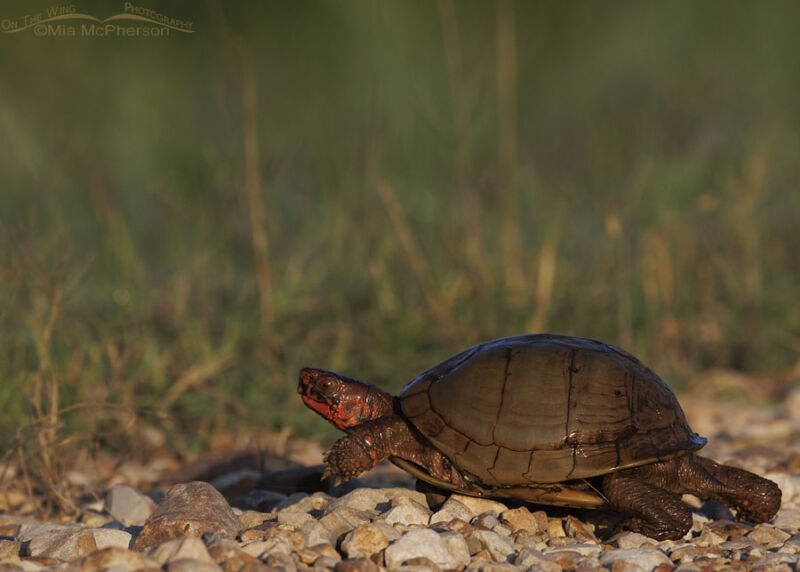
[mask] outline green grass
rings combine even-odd
[[[7,445],[27,435],[55,448],[65,437],[119,450],[138,447],[141,423],[163,427],[176,450],[202,449],[214,431],[242,426],[332,435],[295,395],[297,369],[314,364],[373,381],[394,391],[422,370],[462,348],[484,339],[541,330],[600,338],[633,351],[679,388],[692,372],[714,367],[776,372],[792,366],[800,352],[800,242],[799,37],[795,29],[800,10],[795,2],[614,2],[493,4],[492,2],[269,2],[252,7],[174,2],[162,12],[195,22],[196,33],[155,40],[35,38],[32,34],[0,35],[0,408],[0,436]],[[3,6],[1,17],[33,10],[22,2]],[[89,2],[80,10],[110,16],[108,5]],[[74,404],[97,405],[62,412]]]

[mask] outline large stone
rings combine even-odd
[[[156,504],[152,499],[136,489],[128,485],[118,484],[111,487],[107,493],[106,498],[106,509],[110,515],[120,522],[128,526],[142,526],[150,515],[155,511]]]
[[[448,544],[434,531],[430,529],[416,529],[409,532],[385,549],[384,558],[388,568],[393,568],[412,558],[423,557],[430,559],[439,567],[449,569],[465,565],[461,561],[463,554],[453,556],[448,549]]]
[[[237,533],[238,521],[232,509],[222,495],[208,483],[196,481],[186,484],[181,484],[173,486],[151,516],[146,521],[134,544],[134,548],[141,550],[181,536],[201,536],[208,532],[216,533],[221,538],[233,538]]]
[[[31,557],[44,558],[49,558],[68,561],[83,557],[98,549],[92,529],[80,528],[67,528],[32,537],[27,545],[27,552]]]

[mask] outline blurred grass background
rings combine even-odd
[[[339,1],[236,3],[152,2],[139,4],[193,23],[196,32],[159,39],[37,38],[32,33],[0,34],[0,430],[4,447],[31,438],[42,448],[77,443],[128,451],[141,447],[146,426],[160,427],[175,451],[201,450],[217,430],[291,428],[302,435],[333,435],[324,422],[303,407],[295,392],[298,367],[314,364],[397,389],[422,370],[474,342],[526,332],[548,331],[599,338],[634,352],[681,390],[695,372],[716,368],[768,373],[791,369],[800,355],[800,129],[799,3],[793,2],[607,2]],[[0,18],[17,17],[46,7],[45,3],[4,2]],[[77,9],[102,18],[120,11],[115,3],[85,1]]]

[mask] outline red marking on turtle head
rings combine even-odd
[[[392,397],[375,386],[319,368],[305,367],[300,370],[298,391],[306,405],[339,429],[345,431],[349,428],[391,413],[392,409]]]

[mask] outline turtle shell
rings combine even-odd
[[[590,339],[543,334],[504,338],[476,345],[436,365],[409,383],[399,397],[400,409],[409,421],[465,475],[487,487],[508,487],[582,479],[674,457],[702,447],[706,441],[691,430],[672,390],[650,369],[621,349]]]

